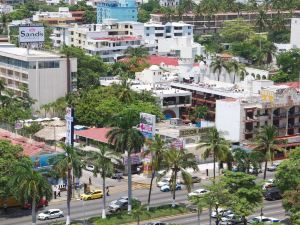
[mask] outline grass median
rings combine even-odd
[[[156,218],[171,216],[191,212],[184,206],[179,205],[175,207],[174,208],[169,205],[163,205],[165,206],[152,207],[149,212],[145,210],[144,212],[141,212],[140,217],[140,221],[152,219],[158,219]],[[127,212],[123,212],[118,214],[113,214],[107,215],[107,219],[101,219],[101,217],[94,217],[89,219],[88,221],[93,224],[96,225],[109,225],[124,224],[138,221],[136,219],[133,215],[131,215],[127,214]]]

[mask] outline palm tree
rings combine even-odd
[[[1,20],[3,28],[3,34],[6,34],[7,32],[7,25],[8,19],[7,15],[3,13],[1,17]]]
[[[119,98],[120,101],[126,103],[130,103],[132,101],[133,97],[133,93],[130,87],[131,87],[131,83],[128,81],[127,77],[121,77],[121,84],[119,85],[120,89],[118,98]]]
[[[201,214],[203,211],[204,207],[208,206],[207,205],[205,202],[205,199],[201,198],[203,197],[196,196],[194,196],[189,199],[195,206],[196,204],[197,210],[197,219],[198,225],[200,225],[200,218]]]
[[[203,142],[202,140],[197,148],[198,149],[205,148],[205,150],[203,154],[204,159],[207,159],[212,153],[213,157],[213,160],[214,164],[213,168],[214,180],[216,171],[215,166],[217,160],[225,160],[229,150],[230,146],[229,147],[229,142],[224,139],[220,134],[216,128],[213,128],[209,130],[208,135],[209,136],[205,137],[204,143],[201,142]]]
[[[257,16],[256,20],[255,25],[258,29],[259,33],[263,32],[264,31],[265,31],[268,26],[267,16],[266,11],[265,11],[262,9],[260,9],[257,15]]]
[[[149,212],[147,212],[145,208],[147,207],[145,205],[141,205],[140,203],[140,205],[133,209],[132,212],[132,216],[135,220],[136,218],[137,225],[140,225],[140,221],[141,215],[147,215],[148,217],[150,216]]]
[[[195,59],[194,60],[195,62],[199,62],[203,61],[204,63],[205,57],[202,55],[195,55]]]
[[[131,158],[131,154],[138,151],[142,148],[145,139],[141,132],[134,127],[136,124],[136,116],[133,111],[129,111],[122,116],[121,116],[114,121],[116,127],[115,127],[107,133],[108,143],[114,146],[116,150],[123,153],[127,152],[127,156],[128,178],[128,211],[130,214],[132,207],[132,189]]]
[[[105,193],[106,183],[106,179],[104,178],[111,176],[113,172],[114,168],[114,164],[113,164],[112,160],[118,162],[120,157],[116,152],[111,150],[107,145],[100,145],[97,151],[93,152],[89,152],[86,159],[86,162],[91,162],[94,166],[94,171],[93,169],[94,176],[97,176],[98,172],[101,176],[102,178],[102,184],[103,200],[102,219],[106,219],[106,210],[105,212],[106,206],[106,197]]]
[[[56,155],[55,157],[51,159],[53,162],[53,166],[54,170],[58,173],[61,178],[67,178],[67,216],[66,225],[70,225],[71,218],[70,217],[71,212],[70,211],[70,206],[72,194],[72,188],[74,184],[72,186],[72,180],[74,180],[74,175],[80,175],[82,166],[80,158],[76,150],[71,146],[65,144],[61,144],[62,149],[63,147],[64,153],[62,154]],[[73,170],[73,175],[72,173]]]
[[[127,55],[131,58],[146,58],[150,55],[149,54],[148,50],[144,47],[140,46],[142,47],[135,47],[137,48],[130,47],[129,46],[125,52],[125,55]]]
[[[216,57],[212,62],[210,66],[212,68],[214,75],[217,71],[218,77],[218,81],[220,81],[220,76],[223,69],[227,70],[225,71],[229,73],[230,73],[230,69],[224,60],[219,57]]]
[[[236,76],[240,76],[246,72],[244,64],[242,64],[235,60],[230,60],[227,64],[230,69],[234,74],[233,80],[233,84],[235,84],[236,78]]]
[[[264,179],[266,179],[267,165],[268,161],[273,161],[275,151],[284,151],[283,149],[278,146],[279,142],[276,138],[278,135],[277,128],[273,125],[268,125],[263,127],[262,128],[257,136],[256,140],[257,146],[257,147],[253,150],[262,152],[264,154],[265,162],[264,175]]]
[[[176,188],[178,173],[181,173],[181,177],[189,193],[191,191],[192,183],[192,179],[191,175],[187,170],[188,168],[197,171],[199,170],[197,164],[196,159],[194,154],[190,153],[189,153],[185,150],[178,150],[174,148],[171,148],[164,152],[163,156],[162,167],[166,170],[158,177],[160,178],[166,175],[166,173],[171,172],[170,187],[173,196],[172,207],[175,207],[176,199]]]
[[[44,117],[46,117],[48,112],[49,112],[50,108],[51,108],[50,104],[45,104],[41,106],[41,109],[45,110],[44,111]]]
[[[275,45],[271,42],[267,42],[263,44],[261,51],[263,55],[264,59],[266,63],[266,64],[270,64],[272,62],[273,56],[275,53],[277,49]]]
[[[17,165],[15,169],[15,172],[11,178],[9,182],[9,186],[11,187],[11,193],[14,193],[15,197],[22,202],[26,201],[31,203],[32,217],[32,225],[36,225],[36,212],[37,204],[41,198],[45,198],[48,200],[50,200],[52,196],[52,190],[51,186],[45,178],[37,171],[33,170],[33,166],[31,162],[30,163],[24,162]]]
[[[166,149],[165,147],[166,143],[161,137],[160,135],[156,134],[154,138],[154,140],[150,140],[148,144],[149,148],[144,152],[144,156],[151,155],[151,160],[152,172],[151,179],[148,196],[147,210],[149,211],[150,203],[151,199],[151,195],[153,183],[153,181],[156,175],[156,171],[160,170],[162,165],[161,164],[161,163],[163,159],[163,155]]]

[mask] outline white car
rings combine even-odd
[[[87,165],[86,166],[86,170],[91,171],[91,172],[95,170],[94,169],[95,167],[93,165],[89,164]]]
[[[280,219],[274,218],[272,217],[258,216],[256,217],[255,217],[248,221],[250,224],[253,223],[258,223],[262,222],[266,224],[271,224],[275,223],[280,222]]]
[[[46,220],[51,219],[64,217],[63,211],[62,211],[59,209],[50,209],[48,210],[38,214],[38,219],[41,220]]]
[[[164,178],[163,178],[159,181],[157,182],[157,186],[160,187],[167,185],[169,185],[169,181],[172,179],[170,177],[166,177]]]
[[[232,214],[232,211],[228,209],[226,209],[218,208],[218,212],[219,216],[228,215],[228,214]],[[217,212],[215,210],[211,213],[211,217],[213,218],[216,218],[217,216]]]
[[[199,189],[195,190],[187,195],[189,196],[188,197],[196,196],[200,196],[208,192],[207,190],[203,189]]]

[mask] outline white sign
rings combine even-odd
[[[20,26],[19,29],[19,42],[22,43],[31,43],[40,42],[44,42],[45,38],[44,31],[44,27],[42,26]]]
[[[23,127],[23,123],[19,122],[16,122],[15,124],[15,128],[16,130],[24,128]]]
[[[73,127],[72,129],[73,121],[72,112],[72,108],[68,108],[70,107],[66,108],[66,113],[65,117],[67,129],[66,137],[66,141],[65,141],[67,145],[72,145],[73,132],[72,131]]]
[[[156,116],[151,114],[145,113],[140,113],[140,129],[142,133],[143,133],[146,138],[152,138],[155,134],[155,130]]]

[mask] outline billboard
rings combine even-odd
[[[74,109],[69,107],[66,108],[66,113],[65,117],[67,129],[66,138],[65,143],[70,146],[73,146],[74,129]]]
[[[44,27],[42,26],[20,26],[19,29],[19,42],[22,43],[39,43],[44,42],[45,36],[44,31]]]
[[[151,114],[145,113],[140,113],[140,130],[146,138],[152,138],[155,134],[155,130],[156,116]]]

